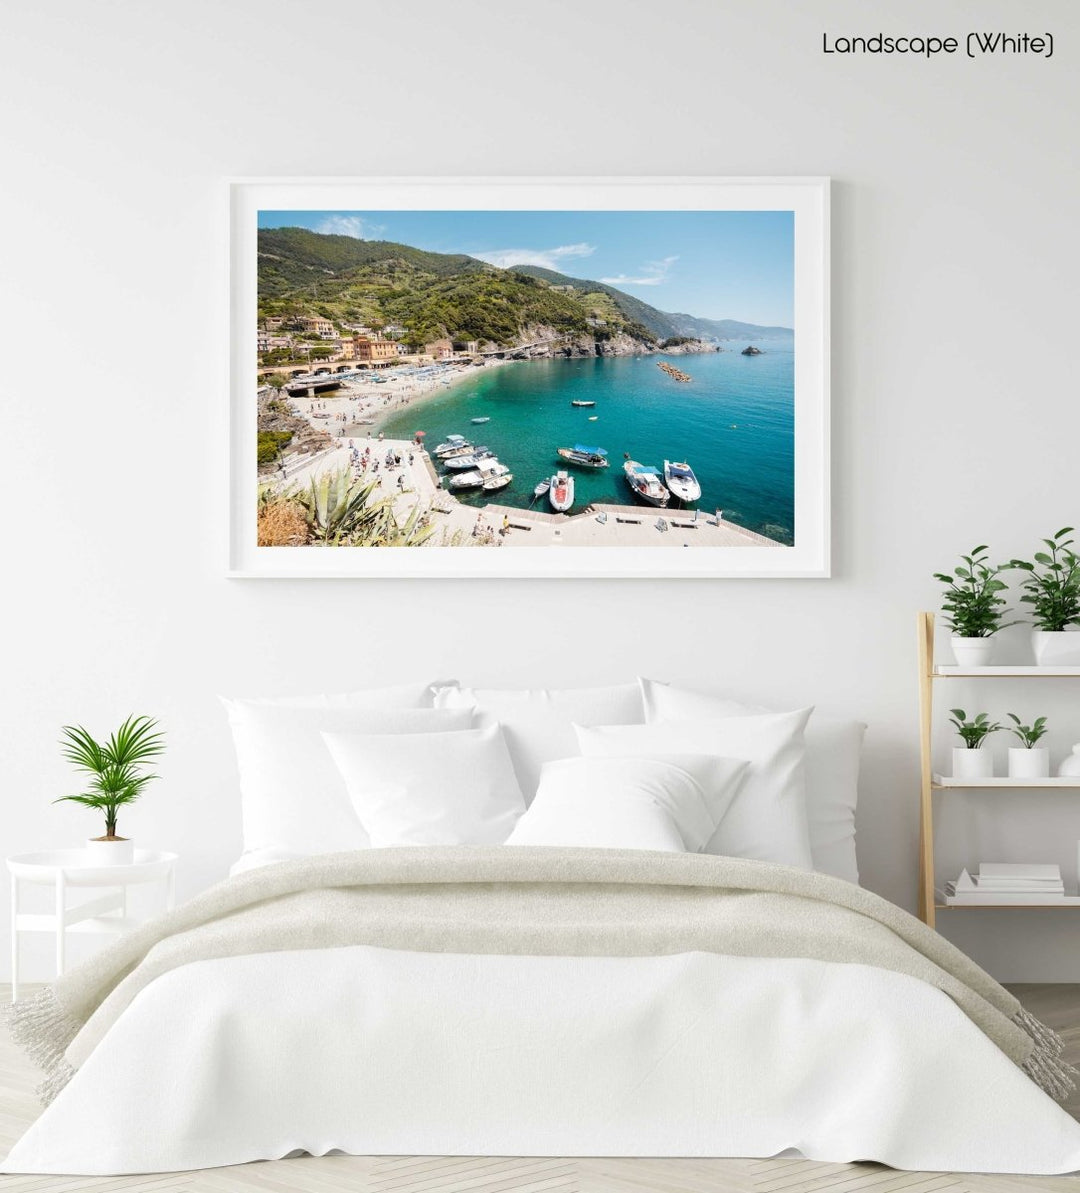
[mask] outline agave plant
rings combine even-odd
[[[314,542],[329,545],[380,546],[418,546],[432,533],[432,527],[421,525],[419,507],[415,508],[400,527],[393,512],[393,497],[372,500],[377,481],[353,481],[346,470],[338,470],[312,479],[308,490],[297,495],[307,512]]]
[[[60,797],[55,802],[72,801],[104,812],[106,827],[105,838],[116,839],[118,809],[137,800],[147,784],[158,776],[142,771],[148,760],[164,752],[163,734],[156,731],[157,721],[147,716],[130,716],[104,743],[100,743],[82,726],[63,726],[61,744],[63,756],[78,769],[91,776],[87,791]]]

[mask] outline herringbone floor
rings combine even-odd
[[[255,1163],[229,1168],[186,1173],[108,1179],[0,1176],[0,1193],[96,1193],[122,1189],[137,1193],[501,1193],[833,1193],[1037,1193],[1080,1193],[1080,1177],[1024,1177],[901,1172],[871,1164],[824,1164],[798,1160],[530,1159],[326,1156]],[[40,1110],[32,1091],[38,1076],[4,1035],[0,1040],[0,1154],[4,1154]],[[1012,987],[1029,1009],[1063,1034],[1071,1062],[1080,1064],[1080,985]],[[1080,1091],[1067,1108],[1080,1120]],[[0,984],[0,999],[10,998],[9,990]]]

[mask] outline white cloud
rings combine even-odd
[[[382,226],[367,223],[360,215],[328,214],[314,230],[320,233],[341,235],[361,239],[369,239],[383,230]]]
[[[533,265],[559,272],[565,261],[589,256],[595,252],[595,246],[582,242],[548,249],[505,249],[471,253],[471,256],[502,268],[509,268],[516,265]]]
[[[602,282],[614,286],[637,285],[659,285],[666,281],[671,267],[678,259],[678,256],[670,256],[658,261],[647,262],[644,267],[644,272],[639,276],[623,275],[600,278]]]

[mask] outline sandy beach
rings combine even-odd
[[[333,444],[315,455],[287,457],[284,468],[262,480],[278,487],[306,487],[311,480],[329,471],[348,469],[356,479],[375,480],[377,497],[392,497],[395,516],[401,525],[418,508],[437,528],[425,547],[511,546],[516,547],[580,546],[587,547],[780,547],[777,543],[725,520],[714,511],[668,511],[640,505],[592,505],[568,515],[552,513],[543,497],[528,510],[492,503],[482,506],[461,502],[441,486],[437,462],[413,440],[384,438],[378,428],[392,415],[407,407],[420,407],[425,400],[477,374],[479,366],[453,365],[438,374],[394,376],[389,372],[343,382],[340,389],[309,397],[289,397],[290,409],[333,437]],[[488,369],[511,363],[499,361],[481,367]]]

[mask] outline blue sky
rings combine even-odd
[[[793,326],[793,252],[794,220],[792,212],[709,212],[401,211],[339,212],[333,211],[259,211],[259,227],[294,226],[376,240],[391,240],[434,252],[465,253],[501,266],[536,264],[576,277],[605,281],[660,309],[714,319],[731,318],[759,324]]]

